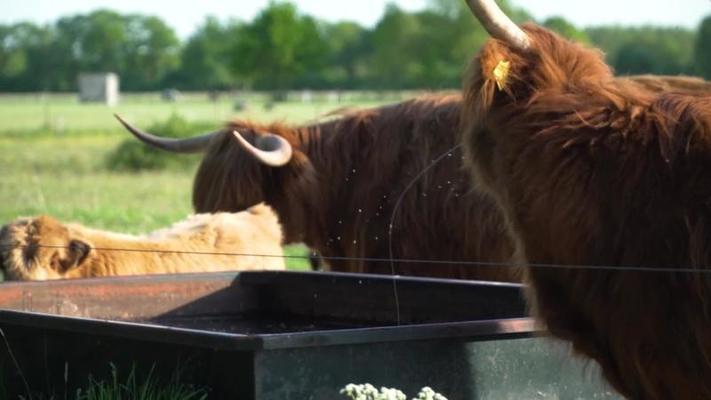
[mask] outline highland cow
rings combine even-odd
[[[494,38],[487,41],[474,61],[464,87],[463,124],[463,150],[474,181],[495,199],[515,240],[517,260],[528,264],[525,274],[532,310],[553,336],[570,341],[575,351],[599,362],[605,377],[621,394],[634,399],[711,399],[711,251],[711,98],[706,90],[689,90],[615,78],[599,52],[569,41],[535,25],[516,26],[490,1],[470,1],[470,6]]]
[[[345,112],[327,121],[300,126],[277,124],[257,124],[237,120],[218,132],[188,139],[176,140],[155,137],[125,124],[138,138],[162,149],[185,152],[207,150],[194,180],[193,203],[197,212],[238,211],[262,201],[274,208],[283,226],[286,243],[302,242],[318,251],[332,271],[414,275],[455,278],[510,281],[518,279],[507,264],[513,249],[498,212],[491,201],[469,187],[466,171],[461,168],[461,153],[456,149],[461,99],[460,95],[429,95],[413,100],[367,110]],[[392,217],[392,242],[389,236]],[[440,156],[441,162],[433,163]]]
[[[287,243],[304,242],[323,256],[317,259],[332,271],[413,275],[486,280],[518,281],[520,276],[508,264],[513,248],[496,207],[469,182],[460,162],[459,150],[451,150],[457,145],[461,95],[430,95],[396,104],[371,109],[338,113],[332,121],[295,127],[278,124],[263,125],[237,121],[221,131],[184,140],[158,138],[125,124],[139,139],[165,150],[183,152],[206,151],[194,183],[193,202],[198,212],[237,211],[264,200],[275,209],[283,225]],[[630,84],[655,90],[672,89],[684,92],[695,92],[710,89],[707,81],[686,77],[635,76],[620,79]],[[392,254],[390,250],[389,223],[393,214]],[[469,224],[461,215],[469,216],[476,224]]]
[[[0,266],[8,280],[41,280],[149,274],[270,269],[284,269],[281,230],[275,215],[268,207],[260,205],[239,213],[197,214],[166,229],[153,232],[147,235],[135,236],[93,229],[77,224],[63,224],[51,217],[20,218],[0,228]]]

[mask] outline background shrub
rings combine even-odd
[[[136,172],[144,170],[183,169],[190,169],[194,167],[200,158],[200,154],[190,155],[179,155],[155,149],[132,137],[128,138],[120,143],[116,149],[108,154],[106,158],[106,167],[112,171],[129,171]],[[190,137],[216,128],[207,124],[191,123],[178,115],[174,114],[166,120],[149,126],[147,131],[159,136],[179,138]]]

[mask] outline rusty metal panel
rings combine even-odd
[[[82,279],[35,282],[8,282],[0,284],[0,309],[44,313],[76,317],[123,320],[142,320],[177,309],[193,302],[197,299],[225,290],[234,284],[237,273],[217,273],[215,274],[188,274]],[[231,312],[231,308],[240,305],[229,298],[219,298],[213,305],[218,313]],[[240,296],[237,291],[224,292],[226,296]]]
[[[615,398],[601,382],[585,380],[580,363],[564,356],[565,351],[550,351],[525,311],[521,285],[353,274],[272,271],[111,278],[33,283],[12,283],[0,285],[0,325],[31,387],[46,395],[80,387],[91,373],[96,378],[107,377],[109,361],[125,371],[135,364],[144,372],[155,366],[158,376],[167,376],[182,364],[185,382],[211,387],[211,398],[232,398],[266,400],[337,398],[337,390],[347,383],[361,381],[406,388],[431,384],[454,399],[543,398]],[[12,398],[26,393],[7,348],[0,350],[0,388],[5,387]]]

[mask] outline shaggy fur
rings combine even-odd
[[[458,143],[457,129],[461,102],[460,95],[432,95],[401,103],[367,110],[347,112],[329,121],[298,127],[279,124],[262,125],[238,121],[213,140],[201,164],[194,183],[193,202],[197,212],[237,211],[263,200],[275,209],[284,228],[286,242],[303,242],[320,253],[332,270],[339,271],[391,274],[390,262],[362,258],[389,259],[388,226],[396,203],[408,184],[438,156],[445,155],[444,159],[434,166],[405,193],[393,223],[393,259],[508,262],[512,249],[498,212],[491,201],[469,187],[466,171],[461,168],[461,151],[446,152]],[[493,280],[516,280],[509,266],[450,265],[434,263],[394,262],[394,274]],[[231,133],[236,128],[251,142],[258,135],[268,132],[283,136],[294,148],[293,158],[286,166],[279,168],[264,166],[239,147]]]
[[[526,268],[533,311],[554,336],[571,341],[576,351],[599,362],[606,378],[621,394],[634,399],[711,399],[711,275],[707,273],[711,264],[711,100],[703,87],[693,97],[680,94],[695,92],[677,85],[673,87],[615,78],[598,51],[581,47],[539,27],[530,25],[524,28],[534,42],[531,51],[513,50],[498,40],[489,40],[473,63],[465,89],[463,113],[463,140],[467,162],[475,180],[489,192],[503,211],[509,229],[516,239],[518,260],[538,264],[665,268],[673,271],[642,272],[626,270]],[[511,62],[511,72],[504,90],[498,91],[491,72],[501,59]],[[691,268],[700,272],[680,272],[678,268]]]
[[[274,214],[267,206],[256,206],[244,212],[233,214],[224,213],[194,215],[168,228],[141,237],[97,230],[74,224],[63,224],[49,216],[18,219],[0,228],[0,264],[7,279],[20,280],[38,280],[148,274],[267,269],[284,269],[281,245],[281,229]],[[267,254],[273,257],[171,253],[170,251],[221,253]],[[122,249],[131,251],[112,251],[108,249]]]
[[[324,256],[327,270],[392,274],[390,262],[342,259],[347,258],[388,259],[390,254],[387,244],[388,225],[396,202],[409,183],[437,157],[456,144],[458,139],[454,132],[459,123],[462,96],[454,95],[431,95],[393,105],[366,110],[352,110],[331,114],[339,117],[328,122],[299,127],[277,124],[263,125],[237,121],[211,144],[197,174],[193,195],[194,205],[199,212],[236,211],[263,200],[275,208],[283,224],[287,243],[304,242]],[[460,151],[453,151],[451,156],[434,165],[403,197],[393,225],[393,258],[508,263],[513,246],[502,227],[501,218],[489,200],[469,184],[460,164]],[[230,133],[231,129],[237,129],[250,140],[267,131],[285,137],[295,148],[293,160],[282,169],[263,166],[239,147]],[[507,266],[454,266],[396,262],[394,273],[401,274],[489,280],[519,280],[518,275]],[[696,78],[636,76],[622,79],[630,84],[657,90],[701,91],[709,88],[707,83]],[[467,224],[460,210],[475,221],[474,225]]]

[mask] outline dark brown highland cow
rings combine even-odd
[[[535,314],[554,336],[572,342],[574,350],[599,362],[607,379],[621,394],[634,399],[711,399],[711,139],[711,97],[682,95],[680,90],[615,78],[598,51],[582,47],[533,24],[520,29],[504,16],[492,1],[469,4],[492,35],[475,60],[464,88],[463,127],[464,150],[475,180],[483,185],[503,211],[510,231],[516,239],[518,260],[530,263],[525,278],[532,288],[529,297]],[[613,268],[549,268],[540,264],[571,266],[601,266]]]
[[[507,281],[518,280],[511,274],[513,269],[505,265],[486,266],[404,262],[397,259],[499,262],[509,262],[512,248],[496,207],[489,199],[470,189],[466,171],[461,168],[461,151],[451,150],[457,143],[461,99],[459,95],[436,96],[432,95],[393,105],[346,113],[329,121],[296,127],[279,124],[263,125],[238,121],[218,132],[186,140],[170,140],[151,136],[129,127],[141,140],[165,149],[183,151],[206,151],[194,182],[193,202],[197,212],[239,211],[262,201],[273,207],[279,216],[287,243],[302,242],[324,255],[332,271],[396,274]],[[392,251],[394,272],[389,262],[388,227],[397,201],[401,200],[393,222]],[[411,182],[439,156],[445,157],[406,190]]]
[[[393,105],[346,113],[329,122],[295,127],[278,124],[261,125],[238,121],[218,133],[179,141],[166,140],[143,134],[132,128],[139,138],[153,145],[172,151],[207,151],[194,183],[194,204],[198,212],[239,211],[264,200],[275,208],[283,225],[287,243],[304,242],[327,258],[331,270],[349,272],[392,273],[387,242],[388,225],[396,203],[408,184],[415,182],[403,196],[393,224],[393,258],[504,263],[509,261],[512,249],[497,210],[490,200],[471,187],[461,167],[459,151],[446,152],[458,142],[456,134],[462,101],[459,95],[431,95]],[[395,274],[490,280],[518,280],[518,275],[507,265],[452,265],[433,263],[394,262]],[[709,83],[696,78],[636,76],[622,79],[630,84],[657,90],[670,89],[687,92],[708,90]],[[415,180],[440,154],[446,157],[419,178]],[[239,131],[247,140],[232,135],[233,130]],[[255,148],[251,143],[273,151],[267,152]]]

